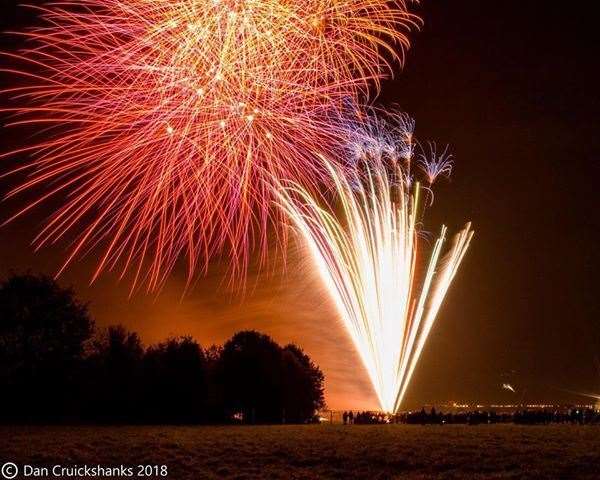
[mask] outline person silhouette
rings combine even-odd
[[[343,424],[346,425],[348,421],[348,413],[345,411],[344,411],[342,416],[343,420]]]
[[[353,424],[354,422],[354,415],[352,411],[350,411],[348,415],[349,424]]]

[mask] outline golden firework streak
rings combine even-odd
[[[363,175],[356,173],[347,178],[328,163],[335,185],[335,193],[340,202],[340,213],[323,206],[319,199],[298,184],[282,189],[279,195],[280,204],[290,217],[308,245],[319,272],[329,291],[367,371],[383,411],[396,412],[401,404],[417,363],[447,291],[469,246],[473,233],[469,223],[456,235],[447,253],[441,256],[448,229],[444,225],[433,247],[422,282],[418,280],[418,254],[420,247],[418,221],[422,188],[417,182],[410,192],[408,177],[397,166],[389,177],[384,168],[370,169]]]

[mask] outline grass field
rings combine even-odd
[[[430,478],[553,478],[600,478],[600,427],[584,426],[523,426],[505,425],[483,426],[346,426],[316,425],[307,426],[209,427],[0,427],[0,464],[7,461],[40,466],[84,464],[110,466],[114,465],[163,464],[168,466],[168,479],[174,480],[232,478],[307,478],[421,479]]]

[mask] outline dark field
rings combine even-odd
[[[0,463],[11,462],[41,466],[84,464],[104,466],[150,464],[168,466],[170,480],[179,480],[213,478],[392,478],[413,479],[436,478],[600,478],[600,427],[586,426],[521,426],[505,425],[483,426],[338,426],[323,425],[317,426],[203,427],[0,427]]]

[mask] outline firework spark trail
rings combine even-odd
[[[295,185],[281,190],[279,201],[308,245],[321,277],[334,301],[366,369],[384,411],[395,412],[401,404],[422,351],[448,289],[469,246],[473,234],[469,224],[456,236],[446,254],[442,254],[447,231],[445,226],[434,244],[422,281],[418,279],[420,243],[419,238],[419,222],[422,187],[415,181],[411,192],[409,173],[398,165],[385,167],[381,161],[351,175],[342,174],[332,165],[328,166],[336,187],[335,194],[340,203],[340,213],[301,186]]]
[[[273,211],[270,179],[297,181],[309,189],[329,178],[315,151],[335,149],[340,134],[329,115],[347,99],[361,100],[391,69],[392,62],[401,58],[408,45],[407,31],[418,23],[403,0],[291,0],[70,0],[33,7],[46,25],[21,34],[27,41],[27,47],[17,54],[3,54],[19,66],[4,70],[26,83],[7,90],[20,104],[6,111],[16,114],[12,125],[28,125],[43,130],[46,140],[8,155],[32,153],[33,161],[18,170],[30,172],[30,178],[7,194],[9,198],[31,189],[46,189],[39,199],[16,213],[15,218],[55,195],[66,201],[51,217],[34,243],[38,248],[78,234],[64,266],[99,245],[105,249],[93,278],[106,269],[134,270],[134,285],[145,281],[150,289],[158,288],[181,255],[187,258],[189,277],[227,246],[233,264],[245,265],[254,240],[264,253],[268,226],[281,220],[278,210]]]

